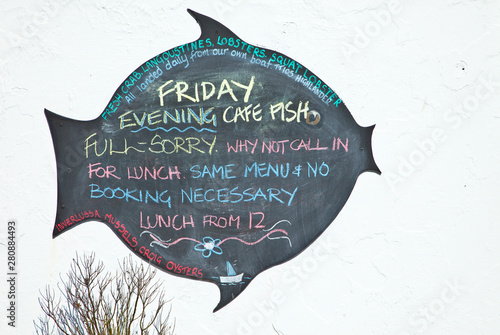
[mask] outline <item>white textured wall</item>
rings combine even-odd
[[[17,219],[19,235],[17,329],[6,327],[6,261],[3,248],[0,264],[1,293],[0,334],[32,334],[32,320],[39,315],[38,292],[47,284],[54,285],[67,270],[75,252],[92,251],[111,268],[116,267],[116,260],[128,254],[128,249],[101,223],[86,223],[52,241],[51,237],[56,208],[56,169],[51,139],[43,112],[44,108],[75,119],[94,119],[102,110],[116,88],[133,69],[158,53],[199,37],[199,27],[186,11],[189,7],[222,22],[247,42],[286,53],[318,74],[339,94],[361,126],[376,124],[373,141],[375,159],[384,174],[362,174],[352,195],[339,217],[313,246],[294,259],[259,275],[241,296],[216,314],[211,313],[219,294],[216,286],[159,273],[172,303],[178,334],[275,334],[273,326],[283,334],[498,334],[500,327],[500,174],[500,2],[495,0],[347,1],[334,0],[292,1],[205,1],[59,0],[49,1],[0,1],[0,227],[5,227],[9,219]],[[0,243],[5,244],[6,228],[0,228]]]

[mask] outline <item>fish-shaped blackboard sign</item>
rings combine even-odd
[[[222,308],[240,294],[260,272],[291,259],[315,241],[336,217],[346,202],[359,175],[366,171],[380,172],[373,159],[371,144],[372,127],[362,127],[357,124],[342,101],[330,87],[302,64],[281,53],[247,43],[217,21],[189,10],[201,27],[201,38],[158,54],[135,69],[115,91],[109,102],[94,121],[77,121],[45,111],[53,140],[58,171],[58,201],[53,238],[86,221],[100,221],[106,224],[133,253],[164,271],[184,277],[212,282],[220,288],[220,301],[215,310]]]

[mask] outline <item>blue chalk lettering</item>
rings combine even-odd
[[[260,188],[259,188],[255,194],[254,198],[252,199],[251,200],[251,201],[255,201],[257,198],[258,197],[263,197],[263,199],[267,201],[267,199],[265,195]]]
[[[219,189],[217,192],[217,197],[218,201],[222,203],[226,203],[229,202],[228,195],[227,193],[224,195],[225,199],[220,197],[222,192],[226,192],[230,189],[224,188],[223,189]]]
[[[215,192],[215,190],[214,189],[210,189],[208,190],[204,193],[204,197],[205,201],[210,202],[215,200],[215,197],[211,199],[207,199],[207,194],[210,192]]]
[[[181,202],[184,203],[185,201],[184,202],[185,196],[191,204],[193,201],[193,192],[191,187],[189,190],[190,190],[189,196],[188,194],[185,190],[181,189]]]
[[[283,201],[276,196],[282,192],[279,189],[271,188],[268,189],[269,195],[269,201],[272,202],[273,200],[273,199],[281,203],[284,203],[284,201]]]
[[[243,195],[241,193],[237,193],[236,190],[240,187],[237,187],[233,188],[230,192],[231,196],[237,196],[240,198],[236,200],[232,200],[231,202],[233,203],[237,203],[239,202],[243,199]]]
[[[288,206],[290,206],[296,193],[298,189],[298,187],[296,187],[294,191],[292,192],[294,193],[289,193],[289,192],[283,189],[281,189],[283,192],[289,195],[290,195],[290,200],[289,198]]]
[[[203,189],[201,188],[199,188],[194,191],[194,201],[197,202],[202,202],[204,201],[203,197],[203,193],[199,193],[199,192],[203,192]]]

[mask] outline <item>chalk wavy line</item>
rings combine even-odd
[[[286,236],[270,237],[269,235],[268,239],[273,240],[281,239],[285,239],[288,240],[290,247],[292,247],[292,244],[290,239]]]
[[[261,242],[267,238],[270,240],[283,239],[287,239],[291,248],[292,244],[291,241],[288,237],[288,232],[282,229],[275,229],[270,231],[271,228],[266,231],[269,231],[269,232],[256,241],[250,242],[244,240],[237,237],[229,237],[223,240],[216,245],[219,246],[225,242],[231,240],[236,240],[246,245],[252,246],[257,244]],[[149,231],[145,231],[140,234],[141,236],[145,233],[148,233],[154,241],[150,242],[150,246],[156,244],[166,248],[168,248],[184,240],[189,240],[197,243],[202,245],[202,242],[193,238],[185,237],[180,238],[169,244],[170,240],[164,241],[160,239],[157,235]],[[282,220],[277,222],[273,227],[282,222],[287,222],[291,224],[288,220]],[[278,236],[270,236],[276,233],[280,233],[285,234]]]
[[[218,245],[219,246],[225,242],[229,240],[236,240],[243,243],[247,245],[254,245],[259,243],[266,238],[270,239],[274,239],[285,238],[289,240],[291,246],[291,243],[288,237],[287,238],[288,234],[285,230],[281,229],[276,229],[269,232],[258,240],[253,242],[248,242],[237,237],[229,237],[221,241]],[[285,236],[274,237],[274,238],[269,236],[277,232],[282,232]]]
[[[263,229],[263,231],[268,231],[272,230],[279,224],[283,222],[287,222],[290,226],[291,224],[292,223],[288,220],[282,219],[284,220],[281,220],[275,223],[271,228],[267,229]]]
[[[183,237],[178,239],[171,243],[168,242],[171,240],[164,241],[160,239],[157,235],[153,233],[148,231],[145,231],[140,234],[141,236],[145,233],[149,233],[153,240],[155,240],[150,243],[150,246],[153,246],[153,244],[157,244],[166,248],[167,248],[176,244],[183,240],[190,240],[196,242],[200,244],[201,242],[195,239],[187,237]]]
[[[200,133],[204,131],[212,132],[213,133],[217,133],[217,131],[212,129],[206,128],[197,129],[197,128],[190,126],[192,127],[187,127],[186,129],[182,130],[177,127],[173,127],[169,129],[166,129],[162,127],[159,127],[152,129],[146,126],[144,127],[139,128],[141,129],[130,131],[134,133],[138,132],[142,130],[147,130],[151,132],[158,130],[162,130],[168,133],[169,132],[173,130],[176,130],[182,133],[183,133],[188,130],[194,130]]]
[[[195,239],[186,237],[182,237],[184,238],[180,238],[175,241],[171,243],[168,243],[168,241],[157,240],[150,243],[153,244],[158,244],[167,248],[176,244],[183,240],[188,240],[196,242],[199,244],[201,243],[201,242]]]
[[[263,231],[270,231],[274,229],[277,225],[283,222],[283,223],[285,222],[289,224],[290,225],[292,225],[292,223],[288,220],[283,219],[275,223],[272,227],[268,229],[264,229]],[[292,247],[292,244],[290,239],[286,236],[282,236],[274,237],[268,236],[268,239],[273,240],[280,239],[284,239],[288,240],[290,247]]]

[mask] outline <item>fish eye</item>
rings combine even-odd
[[[317,125],[320,121],[321,117],[320,113],[314,110],[309,110],[306,116],[306,123],[308,123],[310,125]]]

